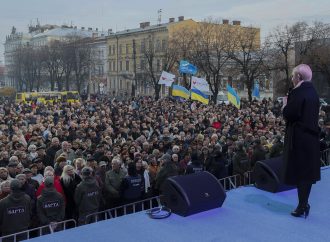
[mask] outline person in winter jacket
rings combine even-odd
[[[86,217],[88,215],[97,212],[99,208],[101,199],[101,191],[97,184],[96,179],[92,176],[93,170],[89,167],[85,167],[82,171],[82,181],[77,187],[75,191],[75,202],[78,208],[79,217],[78,220],[78,224],[81,225],[90,223],[93,219],[91,218],[87,220]]]
[[[74,200],[74,196],[75,192],[77,186],[82,180],[79,175],[76,174],[72,165],[67,165],[65,166],[64,166],[60,181],[66,198],[66,202],[65,215],[66,219],[73,219],[71,218],[77,219],[77,217],[78,213],[76,204]]]
[[[13,179],[10,185],[11,193],[5,198],[0,201],[0,227],[2,232],[2,236],[7,235],[26,230],[29,228],[31,216],[31,201],[30,197],[21,190],[21,184],[19,180]],[[16,238],[19,239],[25,239],[23,238]]]
[[[56,224],[56,222],[59,222],[63,220],[65,216],[65,205],[63,196],[55,190],[54,185],[54,178],[50,177],[47,177],[44,182],[45,186],[37,200],[37,212],[39,220],[41,225]],[[54,228],[56,225],[52,227]]]

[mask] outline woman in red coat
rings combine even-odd
[[[44,182],[47,177],[54,177],[54,186],[57,192],[58,192],[63,195],[64,200],[65,198],[65,197],[63,189],[60,181],[60,177],[54,175],[54,171],[50,169],[46,170],[45,169],[44,175],[44,179],[40,186],[39,187],[36,193],[37,198],[39,196],[40,196],[42,191],[45,187]]]

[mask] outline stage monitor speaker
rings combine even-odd
[[[161,188],[161,204],[171,209],[172,212],[177,214],[181,216],[187,216],[212,209],[219,207],[221,207],[226,197],[226,194],[222,186],[217,179],[217,178],[210,173],[205,171],[201,172],[186,175],[176,176],[168,178],[165,180]]]
[[[259,189],[271,192],[274,193],[293,189],[296,187],[284,185],[281,181],[281,173],[283,162],[283,158],[281,157],[276,157],[270,159],[256,162],[256,163],[252,172],[252,178],[255,182],[255,186]]]

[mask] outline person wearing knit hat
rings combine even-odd
[[[159,158],[159,161],[162,163],[160,164],[165,163],[172,161],[171,160],[171,155],[167,154],[163,154],[165,155],[161,155],[163,156]]]
[[[82,170],[81,175],[82,173],[83,178],[85,178],[91,176],[91,175],[93,171],[93,169],[89,167],[84,167]]]
[[[22,183],[17,179],[13,179],[10,184],[10,187],[11,191],[15,193],[16,192],[20,191],[21,187],[22,187]]]
[[[51,224],[53,229],[57,228],[56,222],[59,222],[63,220],[65,216],[65,205],[63,196],[59,193],[56,190],[54,186],[54,177],[48,176],[50,177],[45,178],[44,183],[45,187],[42,191],[40,196],[38,197],[37,202],[37,212],[41,225],[46,225]]]
[[[78,221],[79,225],[87,224],[91,222],[91,220],[86,220],[87,215],[98,211],[100,205],[101,197],[101,190],[95,179],[92,175],[93,170],[89,167],[84,167],[82,170],[82,175],[83,179],[77,187],[75,191],[74,199],[78,209],[79,216]],[[94,218],[89,218],[92,219]]]
[[[11,193],[5,198],[0,201],[0,221],[2,233],[2,236],[15,233],[26,230],[30,227],[31,211],[31,201],[30,197],[21,191],[21,183],[18,179],[13,179],[10,184]],[[20,236],[15,239],[19,240],[26,239],[26,238]]]
[[[52,188],[54,185],[54,178],[52,177],[47,177],[47,179],[46,177],[44,181],[45,187],[46,188]]]

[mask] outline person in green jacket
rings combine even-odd
[[[77,187],[75,191],[74,199],[78,209],[79,216],[78,220],[78,224],[81,225],[87,224],[91,222],[93,218],[86,219],[86,216],[93,213],[98,212],[98,211],[102,197],[101,196],[101,190],[92,174],[93,174],[93,169],[89,167],[84,167],[82,170],[82,180]]]
[[[10,184],[11,193],[5,198],[0,201],[0,225],[2,236],[11,234],[26,230],[29,228],[31,216],[31,201],[30,197],[21,190],[21,183],[17,179],[13,179]],[[26,239],[26,234],[21,234],[23,235],[17,237],[17,239]]]
[[[54,178],[52,177],[47,177],[44,182],[45,186],[45,189],[43,189],[41,194],[37,199],[37,212],[39,220],[41,225],[51,225],[52,229],[56,230],[57,226],[57,222],[64,220],[65,212],[65,205],[63,196],[55,190],[54,185]]]
[[[114,158],[111,163],[112,167],[111,171],[106,172],[105,183],[106,200],[106,204],[107,208],[113,208],[118,206],[121,205],[122,201],[121,194],[121,184],[123,179],[126,175],[126,171],[125,173],[121,167],[121,161],[118,159]]]

